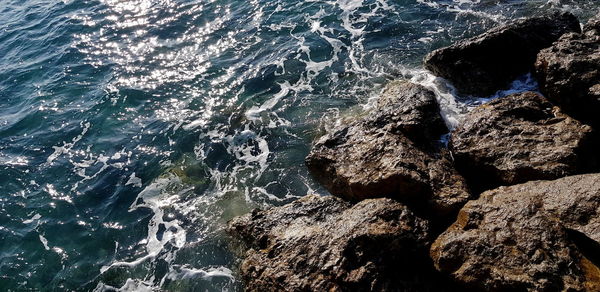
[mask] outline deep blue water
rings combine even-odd
[[[548,0],[517,1],[351,0],[310,1],[292,0],[219,0],[207,1],[169,0],[0,0],[0,291],[122,290],[127,291],[234,291],[242,289],[236,270],[236,259],[223,227],[228,220],[255,207],[280,205],[311,192],[325,193],[310,177],[303,163],[311,142],[348,110],[367,103],[388,80],[409,77],[426,83],[427,75],[421,70],[421,59],[428,51],[517,17],[531,15],[553,8],[567,9],[586,21],[600,6],[595,0],[570,1]]]

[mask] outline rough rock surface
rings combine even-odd
[[[430,253],[438,270],[451,274],[454,279],[471,287],[487,291],[600,291],[600,173],[567,177],[553,181],[535,181],[508,187],[503,187],[483,193],[479,199],[468,203],[459,213],[457,221],[433,243]]]
[[[481,190],[489,189],[501,185],[510,185],[538,179],[553,179],[584,172],[595,167],[595,153],[592,129],[562,113],[539,94],[532,92],[526,92],[496,99],[475,109],[465,118],[465,122],[453,132],[450,142],[450,147],[454,157],[456,166],[476,189]]]
[[[599,34],[600,32],[600,13],[598,13],[595,17],[591,18],[584,26],[583,28],[583,32],[587,34],[589,33],[594,34]]]
[[[433,141],[438,140],[442,134],[449,132],[440,114],[440,108],[434,93],[420,85],[404,81],[394,81],[386,87],[377,101],[373,109],[365,119],[369,127],[381,129],[396,134],[403,134],[407,137],[421,146],[425,147]]]
[[[519,20],[510,24],[496,28],[473,38],[461,41],[451,46],[433,51],[425,59],[425,67],[436,75],[450,80],[460,93],[470,95],[487,96],[505,88],[520,75],[532,71],[536,56],[540,50],[548,47],[562,35],[571,32],[580,32],[580,24],[576,17],[569,13],[556,13],[550,15]]]
[[[567,113],[576,118],[595,126],[600,126],[600,78],[600,14],[584,26],[584,34],[573,33],[565,35],[551,47],[543,50],[539,54],[535,63],[537,76],[543,93],[553,102],[558,105]]]
[[[229,225],[229,232],[243,240],[250,247],[241,266],[241,272],[248,291],[422,291],[429,281],[417,266],[427,263],[427,248],[430,243],[430,228],[428,222],[416,216],[403,205],[390,199],[372,199],[363,201],[353,206],[339,198],[310,195],[290,204],[265,210],[255,210],[251,213],[233,220]]]
[[[376,109],[364,117],[341,127],[319,139],[306,159],[306,163],[313,176],[334,195],[353,201],[377,197],[389,197],[407,203],[427,204],[441,214],[457,210],[470,198],[465,181],[454,169],[452,163],[441,153],[434,153],[431,139],[437,139],[445,128],[433,93],[420,86],[402,82],[394,91],[388,89]]]

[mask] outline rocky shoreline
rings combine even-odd
[[[450,82],[463,94],[488,95],[503,89],[522,73],[533,72],[540,85],[540,92],[525,92],[498,98],[471,111],[463,123],[453,130],[447,147],[438,140],[447,131],[434,93],[425,87],[404,81],[395,81],[388,85],[372,110],[340,126],[316,141],[305,162],[312,174],[333,196],[310,195],[285,206],[253,211],[230,222],[227,230],[243,244],[243,257],[240,273],[249,291],[600,291],[600,153],[600,34],[600,14],[581,27],[574,15],[558,13],[525,19],[491,30],[481,35],[435,51],[425,58],[425,67]]]

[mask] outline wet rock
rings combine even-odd
[[[401,204],[389,199],[374,199],[362,201],[354,206],[338,198],[310,195],[290,204],[262,211],[257,209],[251,213],[233,220],[229,225],[229,232],[242,239],[250,247],[241,266],[241,272],[248,291],[423,291],[430,281],[419,266],[432,263],[427,259],[427,247],[430,242],[430,228],[427,221],[418,217]]]
[[[572,33],[564,36],[550,48],[545,49],[540,52],[535,63],[536,73],[540,83],[541,91],[553,102],[559,106],[567,113],[579,119],[596,127],[600,126],[600,88],[600,14],[584,26],[584,34]]]
[[[494,100],[475,109],[465,118],[465,122],[452,133],[450,145],[457,167],[477,190],[485,190],[501,185],[510,185],[538,179],[554,179],[587,171],[596,167],[597,156],[595,152],[592,129],[564,114],[539,94],[532,92],[519,93]]]
[[[404,135],[422,147],[427,147],[434,141],[438,140],[440,136],[448,132],[448,130],[440,114],[440,107],[433,92],[420,85],[404,81],[394,81],[385,88],[376,103],[373,109],[366,118],[366,123],[372,128],[378,128],[396,134],[402,134]]]
[[[417,85],[406,83],[402,83],[393,89],[388,89],[379,104],[366,117],[352,121],[319,139],[306,159],[306,163],[313,176],[334,195],[353,201],[379,197],[390,197],[406,203],[426,205],[440,213],[447,213],[458,209],[469,199],[469,193],[464,180],[454,169],[451,162],[441,153],[434,151],[434,141],[446,128],[441,118],[435,97],[429,90]]]
[[[535,181],[513,186],[503,187],[483,193],[478,200],[470,201],[459,213],[457,221],[433,243],[430,253],[438,270],[451,275],[457,281],[473,288],[486,291],[600,291],[600,173],[567,177],[553,181]]]
[[[451,81],[460,93],[468,95],[488,96],[499,90],[507,88],[511,82],[520,75],[532,71],[536,56],[540,50],[548,47],[562,35],[571,32],[580,32],[580,24],[575,16],[567,12],[561,13],[557,12],[550,15],[519,20],[507,25],[496,28],[473,38],[461,41],[451,46],[433,51],[425,59],[425,67],[436,75]]]

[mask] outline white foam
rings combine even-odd
[[[420,84],[430,89],[435,93],[440,109],[441,114],[447,126],[451,130],[458,126],[466,112],[468,112],[468,106],[457,101],[455,89],[444,80],[435,76],[424,70],[414,70],[408,75],[412,75],[411,82]]]
[[[33,221],[38,221],[41,217],[41,215],[37,213],[31,218],[23,221],[23,224],[29,224],[35,222]]]
[[[128,278],[123,286],[119,287],[120,288],[115,287],[99,282],[93,291],[94,292],[107,292],[111,291],[128,292],[149,292],[156,291],[153,286],[151,282],[147,281],[143,281],[138,279],[134,279]]]
[[[233,273],[229,268],[223,267],[212,268],[205,270],[201,269],[197,269],[184,266],[182,267],[176,266],[172,266],[170,270],[167,274],[164,279],[175,280],[192,279],[196,279],[200,278],[202,279],[209,280],[213,278],[225,278],[230,281],[234,281]]]
[[[89,122],[81,122],[80,124],[83,128],[82,132],[79,135],[72,139],[72,141],[68,143],[64,141],[62,146],[53,146],[54,151],[47,159],[47,163],[51,163],[57,158],[61,155],[69,152],[74,147],[76,143],[82,139],[83,137],[88,131],[91,125]]]
[[[256,163],[260,168],[257,174],[257,179],[269,165],[268,160],[270,153],[269,147],[267,141],[263,138],[259,136],[253,131],[249,130],[249,125],[246,125],[244,130],[238,133],[234,136],[229,136],[225,139],[228,145],[227,151],[235,156],[238,160],[243,162],[247,165],[251,163]]]
[[[272,109],[279,103],[282,98],[286,96],[289,92],[291,87],[289,81],[285,81],[282,83],[277,83],[280,87],[280,91],[271,98],[258,107],[254,106],[247,111],[246,112],[246,117],[250,120],[257,120],[261,113]]]
[[[450,2],[443,2],[432,0],[417,0],[417,2],[436,9],[442,8],[449,12],[452,12],[458,14],[468,14],[493,21],[499,23],[506,21],[508,18],[500,14],[493,14],[473,9],[474,6],[482,2],[479,0],[454,0]]]
[[[437,77],[425,70],[408,70],[411,72],[406,74],[412,76],[411,81],[415,83],[420,84],[432,90],[436,95],[437,100],[440,106],[442,116],[448,127],[451,130],[458,126],[462,121],[467,113],[477,106],[488,102],[497,98],[516,93],[527,91],[536,91],[539,86],[531,74],[525,74],[512,82],[508,89],[498,91],[490,97],[463,97],[459,98],[456,90],[449,82],[442,78]]]
[[[342,20],[342,25],[347,31],[351,33],[353,38],[357,38],[363,35],[365,27],[364,24],[362,27],[356,28],[354,27],[355,23],[350,19],[353,13],[364,4],[362,0],[339,0],[336,3],[342,11],[340,16]]]
[[[148,226],[148,234],[145,241],[146,255],[130,261],[117,261],[101,268],[101,273],[105,272],[110,268],[119,266],[134,267],[147,260],[156,258],[168,243],[177,248],[183,247],[186,241],[186,231],[180,226],[180,222],[176,219],[169,221],[164,220],[164,212],[163,208],[166,206],[172,206],[180,197],[176,194],[171,194],[165,190],[169,185],[176,184],[181,184],[180,179],[171,175],[171,176],[160,178],[141,191],[130,207],[130,212],[140,208],[148,208],[152,210],[153,214]],[[158,239],[159,235],[159,230],[161,225],[165,228],[160,240]]]
[[[48,244],[48,240],[43,236],[40,234],[39,233],[39,238],[43,245],[46,250],[50,250],[50,248]]]
[[[136,176],[134,171],[130,176],[128,180],[125,185],[132,185],[135,187],[142,187],[142,180]]]

